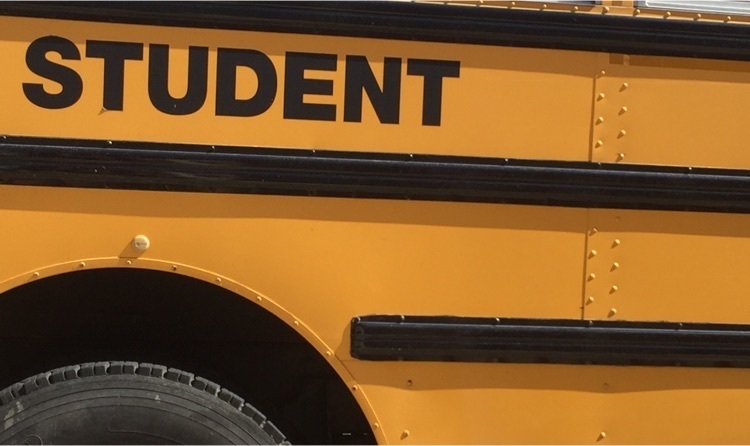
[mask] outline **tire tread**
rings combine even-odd
[[[0,407],[6,406],[21,396],[25,396],[45,387],[63,382],[97,376],[132,375],[139,375],[159,379],[163,379],[187,385],[216,397],[240,412],[254,422],[278,444],[289,444],[280,430],[261,413],[239,396],[211,381],[178,369],[147,363],[141,363],[126,361],[111,361],[109,362],[94,362],[68,366],[41,373],[14,384],[0,391]]]

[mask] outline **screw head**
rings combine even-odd
[[[135,251],[140,253],[144,252],[150,248],[150,242],[149,238],[145,235],[136,235],[132,240],[131,245]]]

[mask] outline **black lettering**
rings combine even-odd
[[[268,110],[274,102],[277,90],[277,77],[274,65],[268,56],[261,52],[253,50],[219,48],[217,52],[217,79],[216,102],[216,114],[226,116],[257,116]],[[236,99],[237,70],[239,66],[247,67],[253,70],[257,77],[257,90],[252,98],[242,99]]]
[[[420,59],[408,59],[407,64],[407,75],[416,75],[424,77],[422,125],[440,126],[441,121],[442,93],[443,77],[450,77],[459,78],[460,69],[460,61],[454,61],[430,60]]]
[[[398,124],[399,120],[400,104],[401,70],[401,59],[386,57],[384,61],[383,88],[381,90],[365,56],[346,56],[344,113],[344,121],[351,122],[362,122],[362,104],[363,92],[366,93],[381,123]]]
[[[175,98],[170,95],[168,85],[169,46],[160,44],[149,44],[149,67],[148,84],[149,96],[153,105],[161,112],[173,115],[185,115],[193,113],[199,110],[205,102],[207,90],[208,60],[208,48],[190,46],[188,56],[188,75],[187,90],[183,98]]]
[[[337,65],[337,56],[333,54],[287,52],[286,56],[284,102],[284,119],[297,119],[331,121],[336,121],[336,106],[332,104],[312,104],[304,102],[304,94],[333,95],[333,80],[307,79],[304,76],[306,70],[336,71]]]
[[[80,99],[83,89],[83,82],[77,72],[70,68],[53,62],[46,58],[47,52],[57,52],[63,60],[81,60],[80,53],[74,43],[66,39],[56,36],[47,36],[35,40],[30,44],[26,54],[26,64],[34,74],[61,84],[62,90],[58,93],[48,93],[42,84],[36,83],[22,83],[23,91],[28,100],[39,107],[50,109],[62,109],[73,105]]]
[[[103,107],[108,110],[123,110],[124,84],[124,74],[125,60],[143,60],[143,44],[138,43],[107,41],[87,41],[86,52],[86,57],[93,58],[104,58],[103,102]]]

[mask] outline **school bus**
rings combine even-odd
[[[750,438],[750,155],[747,145],[750,122],[750,10],[745,2],[622,1],[558,2],[204,2],[0,3],[0,389],[1,443],[332,443],[336,444],[533,443],[747,443]]]

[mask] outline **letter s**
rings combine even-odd
[[[42,84],[36,83],[23,83],[23,91],[29,101],[40,107],[50,109],[59,109],[68,107],[76,103],[82,95],[83,85],[81,77],[71,68],[52,62],[46,58],[47,52],[57,52],[65,60],[81,60],[80,53],[74,43],[66,39],[56,36],[47,36],[35,40],[30,44],[26,54],[26,64],[31,71],[40,76],[58,83],[62,86],[62,91],[54,94],[46,92]]]

